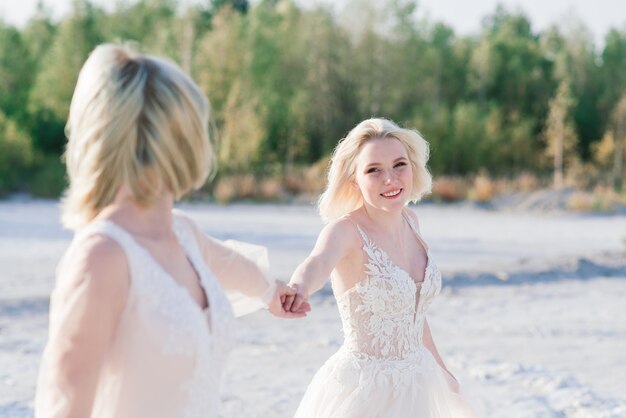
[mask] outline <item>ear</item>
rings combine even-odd
[[[353,189],[358,190],[359,190],[359,186],[358,185],[354,179],[353,179],[351,180],[350,181],[350,185]]]

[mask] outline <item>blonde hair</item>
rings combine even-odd
[[[328,181],[326,189],[321,196],[318,203],[320,215],[326,221],[336,219],[361,207],[363,203],[360,191],[352,187],[349,183],[355,179],[356,161],[363,146],[369,141],[376,139],[394,138],[401,142],[406,149],[413,173],[413,188],[410,194],[410,200],[414,202],[420,200],[423,196],[431,191],[432,183],[432,177],[426,166],[429,156],[429,145],[417,131],[401,128],[390,120],[379,118],[374,118],[363,121],[350,131],[346,137],[340,140],[332,155],[328,176]]]
[[[70,185],[62,203],[62,222],[68,228],[77,229],[88,223],[106,206],[111,203],[120,187],[124,185],[128,188],[133,200],[142,206],[151,205],[166,189],[179,199],[187,193],[202,186],[215,167],[215,157],[208,133],[209,104],[207,99],[195,83],[174,63],[162,58],[132,53],[126,46],[104,44],[96,48],[90,55],[80,72],[72,100],[66,129],[68,140],[65,158]]]

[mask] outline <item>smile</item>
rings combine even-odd
[[[381,193],[381,194],[383,197],[392,198],[398,196],[402,191],[402,189],[397,189],[385,193]]]

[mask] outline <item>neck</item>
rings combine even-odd
[[[140,205],[135,202],[126,188],[122,187],[118,192],[113,202],[102,211],[99,217],[107,218],[117,223],[134,234],[148,238],[157,239],[172,236],[173,232],[172,225],[172,212],[174,201],[173,195],[170,192],[162,193],[156,201],[147,206]]]
[[[363,210],[370,223],[374,226],[375,229],[391,233],[395,236],[399,236],[402,234],[404,223],[402,211],[396,211],[390,212],[374,208],[364,203]]]

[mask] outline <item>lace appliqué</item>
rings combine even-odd
[[[364,244],[363,249],[367,257],[365,268],[365,278],[339,297],[337,302],[342,320],[345,342],[338,355],[349,357],[341,370],[336,373],[338,381],[349,381],[355,378],[369,376],[373,381],[362,387],[378,387],[377,385],[392,385],[399,388],[404,387],[412,382],[414,376],[433,366],[428,362],[423,361],[425,349],[422,343],[423,329],[426,311],[433,299],[441,290],[441,275],[428,250],[428,259],[423,282],[417,284],[408,273],[393,263],[388,255],[374,244],[357,225]],[[420,239],[416,226],[407,218],[411,227]]]

